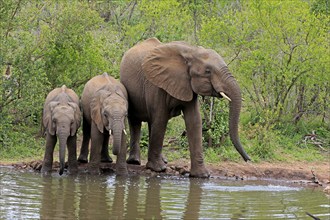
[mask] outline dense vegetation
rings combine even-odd
[[[150,37],[156,37],[165,42],[176,40],[183,40],[192,44],[214,49],[225,58],[231,70],[240,83],[244,99],[240,128],[241,138],[247,152],[256,160],[318,160],[324,157],[330,146],[329,103],[330,94],[329,17],[329,6],[326,0],[296,0],[292,1],[244,0],[127,0],[111,1],[107,0],[91,1],[76,0],[66,1],[40,0],[0,0],[0,69],[2,74],[0,84],[0,160],[41,157],[44,147],[44,142],[41,122],[43,103],[46,96],[51,89],[65,84],[80,94],[84,85],[92,76],[106,72],[119,79],[119,66],[123,53],[138,42]],[[208,161],[239,158],[227,137],[228,127],[227,102],[211,98],[201,99],[205,150]],[[189,155],[183,133],[184,126],[181,118],[175,118],[168,126],[166,145],[165,150],[176,149],[180,157]],[[148,137],[144,136],[141,143],[146,146]],[[166,156],[175,158],[176,154],[172,153]]]

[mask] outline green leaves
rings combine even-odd
[[[75,1],[54,1],[50,0],[36,1],[1,0],[0,15],[0,68],[2,74],[9,73],[0,79],[0,116],[1,122],[0,143],[10,146],[12,129],[23,130],[28,126],[36,129],[27,135],[33,136],[40,125],[42,108],[45,97],[50,90],[64,84],[80,94],[85,83],[93,76],[106,72],[119,79],[119,67],[123,53],[138,42],[149,37],[156,37],[165,42],[178,40],[213,49],[223,56],[241,86],[244,99],[243,114],[251,113],[250,121],[259,126],[264,126],[266,131],[281,123],[296,123],[307,118],[317,118],[324,123],[329,121],[330,64],[328,27],[329,21],[329,11],[324,0],[302,1],[279,1],[257,0],[245,1],[167,0]],[[212,112],[210,98],[201,103],[204,120],[205,142],[217,146],[226,141],[220,137],[226,137],[228,126],[227,106],[219,100],[213,101]],[[15,134],[15,144],[26,139],[23,134],[21,139]]]
[[[281,120],[286,119],[289,114],[292,120],[297,112],[297,101],[301,96],[308,100],[312,95],[312,91],[316,86],[321,93],[328,89],[320,84],[323,80],[328,81],[329,72],[325,67],[329,63],[328,46],[326,35],[327,29],[324,25],[328,23],[329,17],[324,16],[320,19],[310,12],[310,6],[307,2],[277,1],[258,1],[243,2],[240,9],[233,7],[225,12],[223,16],[217,17],[204,16],[200,39],[207,44],[222,51],[229,62],[240,83],[245,89],[243,90],[252,102],[251,108],[266,116],[268,111],[272,112],[269,124]],[[315,110],[317,101],[309,105],[305,104],[302,110],[306,113]],[[303,94],[299,94],[298,90],[301,86],[305,87]],[[322,100],[321,96],[316,100]]]

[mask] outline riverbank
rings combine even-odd
[[[222,162],[218,164],[206,164],[207,168],[210,172],[212,178],[217,178],[239,180],[280,180],[300,183],[326,187],[326,186],[330,185],[330,162],[296,162],[298,161],[290,163],[286,162],[271,162],[273,163],[265,162],[256,163],[234,162]],[[145,168],[145,161],[143,161],[141,166],[135,165],[128,165],[128,170],[130,174],[149,175],[170,175],[185,176],[189,175],[189,160],[177,160],[177,161],[169,163],[165,172],[161,173],[155,173]],[[6,163],[0,163],[0,165],[7,166],[11,166],[16,169],[21,169],[32,170],[39,172],[43,162],[39,160],[37,161]],[[115,173],[115,163],[101,163],[101,170],[105,173]],[[83,172],[86,170],[87,164],[79,164],[79,171]],[[59,167],[59,163],[56,161],[53,166],[54,172],[56,172]]]

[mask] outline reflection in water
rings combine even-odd
[[[146,180],[147,186],[146,190],[145,209],[146,209],[145,214],[152,219],[162,219],[161,212],[162,212],[161,207],[161,201],[160,194],[161,186],[161,182],[160,178],[149,178],[147,179]]]
[[[275,185],[263,185],[259,182],[250,183],[244,182],[228,182],[217,180],[192,179],[184,178],[131,176],[127,177],[100,175],[94,176],[83,174],[76,176],[60,176],[56,173],[52,176],[42,176],[36,173],[18,172],[8,169],[0,168],[0,194],[0,219],[141,219],[291,219],[308,219],[306,211],[319,218],[326,219],[330,217],[330,210],[329,199],[319,190],[315,190]]]
[[[125,200],[126,184],[127,179],[126,177],[116,176],[116,180],[114,184],[115,189],[113,197],[112,208],[112,210],[111,215],[116,219],[121,219],[124,215],[125,217],[125,207],[127,204]],[[132,199],[135,200],[135,198]]]
[[[198,179],[193,178],[188,180],[190,180],[188,198],[186,202],[186,210],[185,208],[183,219],[198,219],[199,217],[199,213],[201,204],[202,194],[203,191],[202,190],[200,181],[198,181]]]
[[[76,202],[76,206],[77,206],[76,210],[78,210],[79,219],[101,219],[110,214],[109,211],[110,207],[108,195],[106,179],[102,178],[98,181],[98,176],[83,175],[76,179],[76,185],[79,187],[74,191],[77,195]]]
[[[41,202],[40,217],[43,219],[61,219],[66,218],[73,219],[78,216],[75,216],[75,208],[74,204],[75,200],[76,184],[71,180],[67,181],[66,179],[62,178],[53,178],[49,176],[44,176],[46,177],[41,177],[43,181],[42,185],[43,185],[42,195]]]

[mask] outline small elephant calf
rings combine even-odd
[[[41,173],[48,173],[52,171],[53,155],[54,149],[58,137],[59,141],[59,147],[60,169],[59,174],[62,175],[64,171],[65,161],[65,149],[68,148],[68,168],[70,173],[76,173],[78,170],[78,164],[76,158],[76,149],[77,131],[80,126],[81,111],[79,105],[79,98],[75,92],[64,85],[60,88],[56,88],[49,93],[44,104],[43,117],[43,124],[46,130],[47,135],[46,138],[46,147]]]
[[[86,83],[81,98],[81,102],[83,113],[83,140],[81,148],[81,152],[78,160],[83,163],[87,162],[89,143],[91,139],[91,148],[89,169],[90,173],[99,173],[99,168],[100,162],[113,162],[108,152],[109,135],[113,134],[113,154],[117,155],[116,168],[116,173],[120,175],[127,175],[126,154],[127,147],[126,144],[126,135],[125,126],[128,107],[128,97],[126,89],[119,81],[105,73],[101,75],[95,76]]]

